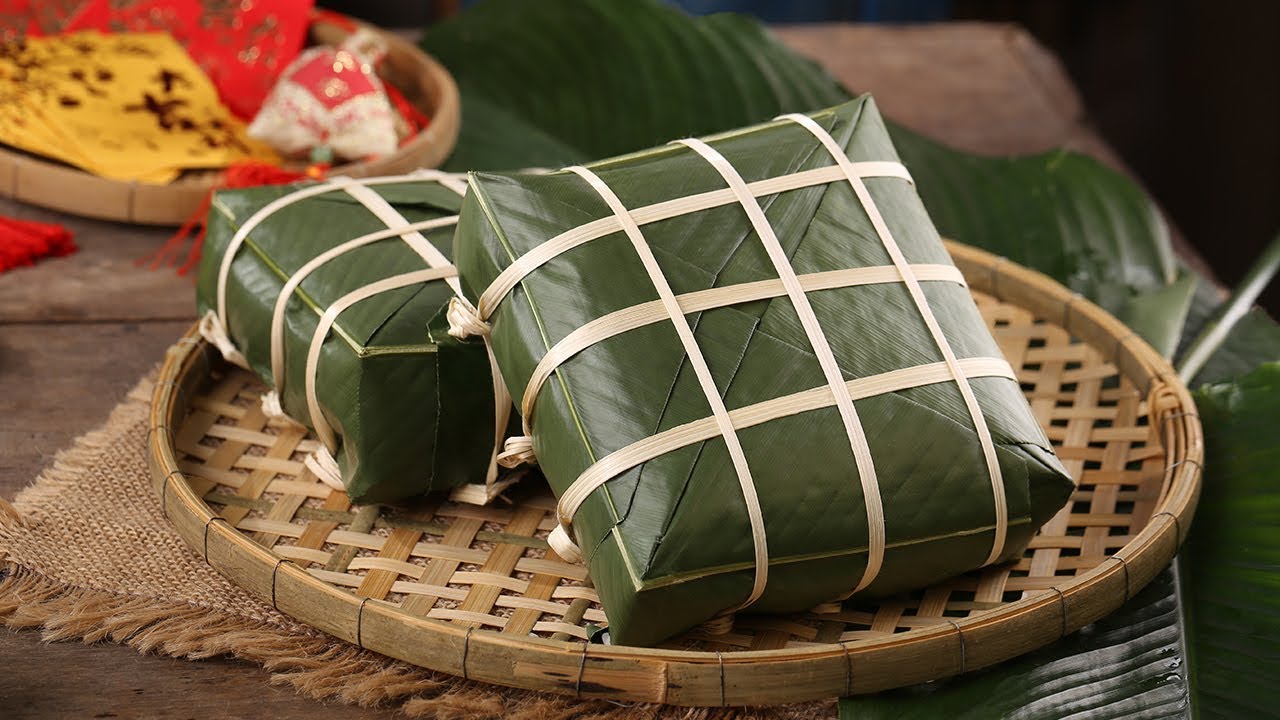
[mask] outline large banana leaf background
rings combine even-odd
[[[1114,615],[1034,654],[980,673],[882,695],[841,701],[841,714],[855,718],[1010,717],[1028,718],[1239,717],[1280,716],[1280,448],[1275,442],[1280,410],[1280,326],[1256,309],[1237,324],[1192,380],[1208,442],[1203,494],[1191,536],[1177,563]],[[769,119],[782,112],[803,112],[837,104],[853,96],[819,67],[787,50],[754,20],[730,14],[696,18],[649,0],[489,0],[428,31],[422,45],[447,65],[462,88],[464,120],[459,144],[446,169],[465,170],[555,167],[634,151],[680,137],[710,133]],[[1088,157],[1060,150],[1019,157],[984,157],[958,152],[898,126],[891,126],[893,138],[942,234],[994,251],[1052,276],[1109,309],[1169,357],[1176,357],[1214,318],[1224,300],[1217,289],[1178,264],[1160,210],[1134,182]]]

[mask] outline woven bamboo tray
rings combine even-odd
[[[210,191],[221,182],[221,170],[188,171],[170,184],[159,185],[107,179],[64,164],[0,145],[0,195],[76,215],[141,224],[178,225],[189,219]],[[414,45],[394,35],[378,30],[389,51],[379,70],[381,78],[401,90],[406,99],[432,119],[428,127],[390,155],[378,159],[334,166],[329,174],[356,177],[403,174],[418,168],[436,168],[453,151],[460,125],[460,98],[454,79],[445,68]],[[315,21],[310,31],[314,42],[336,45],[348,34],[329,22]]]
[[[982,668],[1038,648],[1105,616],[1149,582],[1170,561],[1189,527],[1199,488],[1202,436],[1191,398],[1166,361],[1116,319],[1046,277],[976,249],[952,244],[950,248],[1001,348],[1013,365],[1031,406],[1079,486],[1068,505],[1044,526],[1020,562],[958,577],[917,593],[878,602],[835,604],[792,616],[739,616],[727,635],[689,634],[657,648],[632,648],[587,641],[606,619],[583,567],[562,562],[544,541],[554,524],[554,499],[536,477],[508,492],[511,503],[480,508],[433,498],[405,508],[352,507],[346,495],[322,484],[299,462],[316,444],[300,427],[265,419],[258,404],[263,387],[252,375],[224,364],[215,352],[191,332],[169,351],[153,400],[148,454],[163,511],[191,547],[228,578],[288,615],[350,642],[424,667],[487,682],[592,697],[701,706],[784,703],[888,689]]]

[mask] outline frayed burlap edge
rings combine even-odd
[[[303,696],[317,700],[393,709],[412,718],[510,718],[514,720],[657,720],[661,719],[702,720],[796,720],[834,715],[834,701],[773,708],[686,708],[580,699],[488,685],[430,671],[362,649],[285,619],[283,623],[269,607],[245,608],[237,614],[199,605],[123,594],[110,590],[72,585],[12,561],[0,547],[0,623],[9,628],[39,630],[44,641],[115,642],[145,653],[195,660],[225,656],[259,665],[271,673],[271,683],[291,687]],[[81,436],[70,449],[60,452],[36,482],[20,493],[13,506],[0,498],[0,538],[31,530],[43,504],[57,502],[59,492],[72,491],[75,478],[104,446],[115,439],[115,429],[146,418],[154,373],[140,381],[102,426]],[[26,517],[18,508],[31,508]]]
[[[400,706],[410,717],[559,717],[568,704],[563,699],[491,690],[424,671],[321,635],[298,636],[236,617],[194,606],[161,603],[145,598],[132,598],[98,590],[70,587],[20,566],[8,565],[0,573],[8,574],[0,583],[0,622],[12,629],[39,629],[45,641],[113,642],[131,647],[141,652],[195,660],[214,657],[231,657],[260,665],[270,672],[272,683],[290,686],[306,697],[365,706]],[[609,703],[575,704],[575,711],[588,714],[623,710]],[[634,705],[619,717],[654,717],[654,713]]]

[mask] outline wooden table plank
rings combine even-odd
[[[189,327],[190,321],[162,321],[142,323],[0,324],[0,496],[9,500],[78,436],[104,422],[111,409],[120,402],[137,381],[162,358],[164,351]]]
[[[73,255],[0,274],[0,324],[41,322],[132,322],[192,318],[195,313],[193,279],[178,276],[169,268],[153,271],[135,266],[135,261],[150,254],[168,238],[173,229],[146,227],[72,217],[4,198],[0,202],[0,214],[22,219],[63,223],[73,231],[80,251]]]
[[[1063,144],[1113,161],[1114,155],[1093,133],[1082,133],[1084,114],[1080,98],[1054,57],[1017,26],[979,23],[959,23],[946,25],[882,26],[842,24],[778,27],[777,36],[800,53],[817,60],[852,91],[873,93],[883,114],[908,127],[968,152],[992,154],[1033,153]]]
[[[386,711],[304,700],[289,688],[270,684],[269,673],[259,667],[228,659],[211,659],[198,662],[141,654],[134,649],[113,644],[43,643],[36,632],[0,632],[0,716],[10,720],[45,718],[85,719],[90,718],[177,720],[216,718],[220,720],[260,720],[264,718],[306,718],[310,720],[362,720],[387,717]]]

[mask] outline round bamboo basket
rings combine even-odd
[[[1079,485],[1069,504],[1044,526],[1020,561],[967,574],[914,593],[876,602],[853,601],[786,616],[738,616],[731,631],[716,636],[694,632],[655,648],[613,646],[593,640],[606,619],[584,568],[561,561],[544,542],[554,523],[554,499],[541,482],[525,482],[507,493],[511,503],[478,508],[433,497],[406,508],[352,507],[345,494],[322,485],[299,461],[316,443],[300,426],[265,419],[258,404],[262,385],[252,375],[224,364],[216,352],[191,332],[169,351],[153,400],[148,451],[154,486],[166,515],[191,547],[232,581],[281,611],[338,638],[426,668],[497,684],[591,697],[697,706],[774,704],[880,691],[984,668],[1040,647],[1109,614],[1169,564],[1190,526],[1198,491],[1203,435],[1189,393],[1165,360],[1114,317],[1045,276],[973,248],[951,244],[950,249],[1041,424]]]
[[[223,173],[214,170],[188,171],[171,183],[162,185],[113,180],[0,145],[0,195],[75,215],[141,224],[178,225],[191,218],[211,190],[219,186]],[[378,30],[388,47],[388,54],[378,70],[382,79],[400,89],[406,99],[432,119],[427,128],[399,147],[395,153],[376,159],[334,166],[329,174],[359,177],[403,174],[419,168],[434,168],[441,164],[453,150],[459,130],[461,112],[458,89],[449,71],[414,45],[394,35]],[[347,33],[329,22],[315,21],[310,32],[315,43],[338,44]]]

